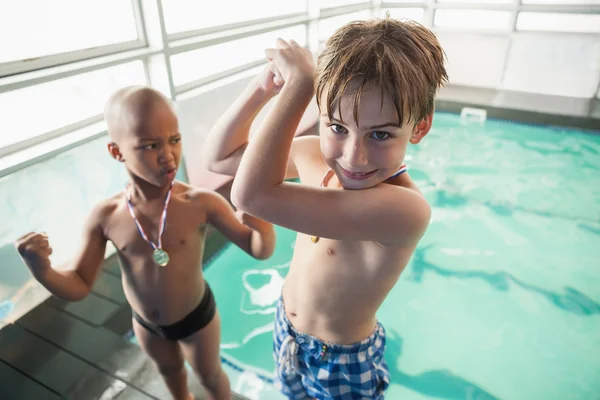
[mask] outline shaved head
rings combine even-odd
[[[117,143],[122,139],[124,135],[139,130],[149,118],[157,106],[167,107],[174,114],[173,108],[170,100],[160,92],[150,87],[144,86],[130,86],[121,89],[114,93],[109,99],[105,107],[104,116],[108,129],[109,136],[113,142]]]

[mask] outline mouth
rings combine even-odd
[[[369,178],[374,175],[377,171],[378,170],[375,170],[367,172],[349,171],[340,166],[340,168],[343,174],[347,177],[354,180],[364,180]]]
[[[169,168],[165,170],[164,170],[162,174],[170,179],[174,179],[176,175],[177,171],[177,169],[175,168]]]

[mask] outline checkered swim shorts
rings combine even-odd
[[[286,315],[282,298],[279,298],[275,320],[274,339],[274,356],[276,365],[275,378],[275,386],[290,399],[307,399],[311,398],[322,399],[381,399],[390,382],[390,374],[384,358],[385,342],[385,330],[379,322],[372,335],[360,342],[348,345],[338,345],[325,342],[313,336],[299,332],[292,326]]]

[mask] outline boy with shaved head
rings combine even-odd
[[[222,370],[219,357],[220,321],[212,292],[203,277],[201,263],[207,224],[211,224],[239,247],[257,259],[266,259],[273,253],[275,236],[272,225],[242,213],[237,218],[232,208],[223,197],[211,191],[191,187],[174,179],[181,160],[182,148],[177,118],[168,98],[150,87],[136,86],[121,89],[110,98],[104,111],[110,139],[108,150],[114,159],[124,164],[131,179],[123,191],[101,202],[93,208],[85,223],[82,246],[68,270],[56,270],[51,267],[49,256],[52,251],[46,234],[30,233],[17,240],[16,246],[33,275],[55,296],[70,301],[79,301],[89,294],[102,265],[107,241],[111,241],[116,248],[122,271],[124,292],[133,311],[133,328],[141,347],[155,363],[174,399],[190,399],[184,362],[188,361],[207,391],[216,399],[230,399],[229,380]]]

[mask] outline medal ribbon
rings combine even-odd
[[[162,249],[162,236],[164,232],[166,224],[167,212],[167,208],[170,201],[172,190],[173,184],[172,182],[170,187],[165,200],[164,208],[162,213],[161,222],[159,230],[159,234],[158,241],[156,245],[149,239],[136,217],[134,211],[131,201],[130,197],[127,191],[127,186],[125,189],[125,193],[127,201],[128,208],[131,215],[142,238],[149,243],[154,250],[158,249]]]

